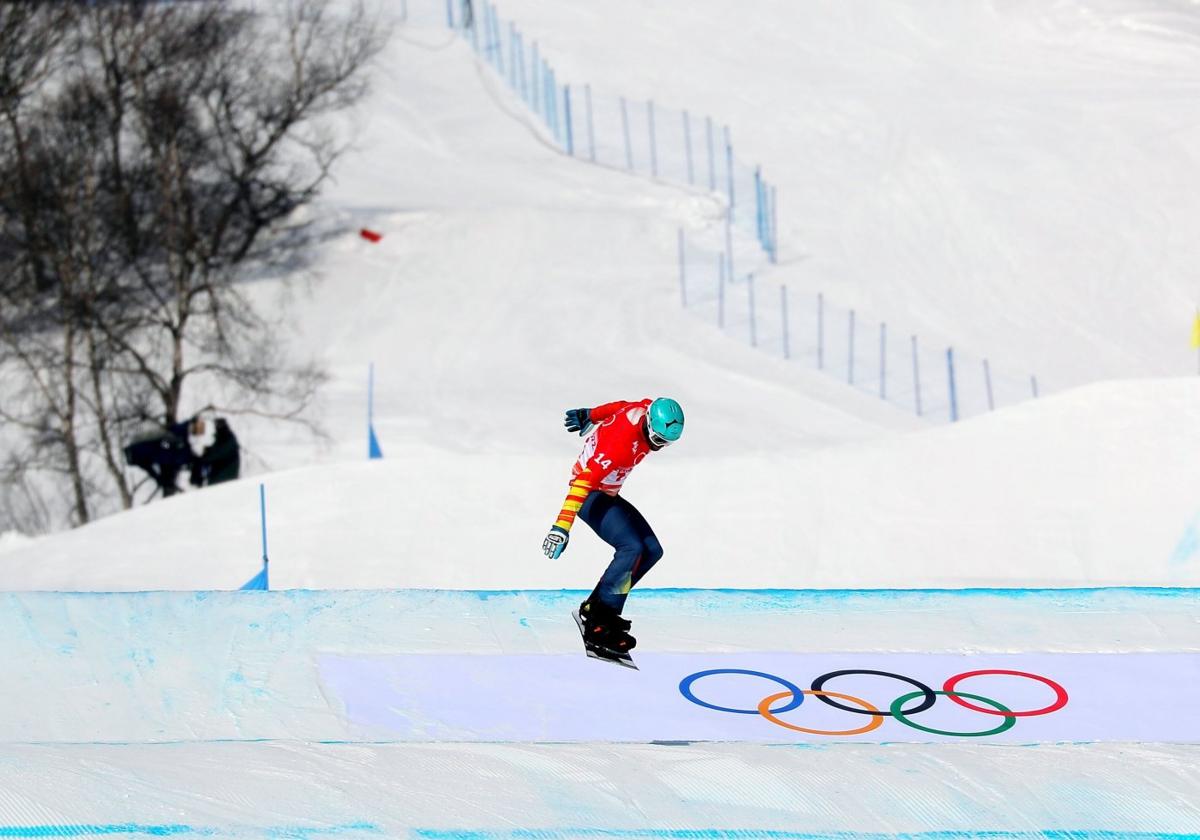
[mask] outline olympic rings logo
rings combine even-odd
[[[1018,718],[1051,714],[1067,705],[1068,695],[1062,685],[1047,677],[1015,670],[987,669],[964,672],[948,678],[939,692],[914,678],[885,671],[854,669],[832,671],[814,679],[809,689],[803,689],[782,677],[754,670],[724,668],[697,672],[683,678],[678,689],[686,699],[704,708],[732,714],[759,715],[774,724],[793,731],[815,735],[848,737],[865,734],[879,728],[888,716],[912,728],[931,734],[955,737],[984,737],[1001,734],[1014,726]],[[1023,678],[1043,683],[1055,692],[1055,700],[1042,708],[1015,711],[994,699],[957,690],[958,685],[965,680],[986,675],[1002,675]],[[757,677],[771,681],[786,689],[762,698],[752,710],[717,705],[698,698],[693,691],[693,685],[701,679],[720,674],[733,674]],[[979,731],[955,732],[925,726],[909,718],[932,708],[940,695],[949,698],[953,703],[981,714],[1003,718],[994,728]],[[897,697],[885,711],[858,697],[824,689],[831,680],[850,675],[872,675],[906,683],[916,689]],[[825,730],[803,727],[780,719],[779,715],[801,708],[806,696],[811,696],[832,707],[853,714],[870,716],[870,721],[863,726],[842,730]],[[774,709],[771,705],[786,698],[791,699]],[[906,704],[919,698],[919,702],[906,708]]]

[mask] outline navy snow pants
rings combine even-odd
[[[588,495],[578,513],[578,517],[587,523],[598,536],[615,549],[614,557],[588,600],[597,601],[620,613],[630,591],[663,555],[663,548],[646,520],[632,504],[620,496],[610,496],[597,490]]]

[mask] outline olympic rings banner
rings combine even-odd
[[[1177,653],[1086,654],[807,654],[791,653],[669,654],[641,653],[638,672],[607,665],[579,655],[472,655],[320,656],[318,666],[325,695],[353,733],[365,740],[456,741],[737,741],[770,743],[986,741],[1008,743],[1111,741],[1200,743],[1200,654]]]

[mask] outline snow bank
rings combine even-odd
[[[765,453],[751,417],[744,419],[747,452],[738,453],[739,433],[726,414],[689,406],[689,435],[639,468],[623,491],[649,517],[666,548],[666,556],[642,586],[807,588],[1008,586],[1193,585],[1200,581],[1200,550],[1195,536],[1200,499],[1194,453],[1200,450],[1200,388],[1187,380],[1094,385],[948,428],[811,451]],[[563,558],[551,563],[540,554],[540,541],[560,503],[579,442],[549,421],[539,433],[542,453],[514,452],[505,434],[475,439],[472,452],[392,439],[385,458],[275,473],[266,479],[272,586],[283,588],[591,589],[611,552],[582,524]],[[256,572],[261,554],[256,483],[239,481],[140,508],[0,555],[0,586],[11,589],[104,590],[237,588]]]

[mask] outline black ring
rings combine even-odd
[[[930,687],[914,679],[901,675],[884,671],[870,670],[849,669],[830,672],[818,677],[812,682],[811,689],[815,692],[821,692],[825,683],[830,679],[841,676],[855,674],[864,674],[875,675],[892,678],[909,683],[921,691],[925,696],[921,703],[911,709],[901,711],[906,716],[922,712],[931,708],[936,701],[936,695]],[[842,705],[833,699],[822,694],[815,694],[818,699],[833,707],[843,711],[859,714],[871,715],[894,716],[890,711],[874,711]]]

